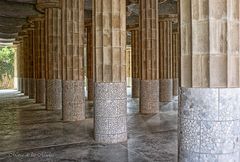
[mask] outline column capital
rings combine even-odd
[[[45,9],[50,8],[59,8],[61,7],[60,2],[60,0],[37,0],[37,2],[36,6],[37,10],[43,13],[45,12]]]
[[[19,39],[23,39],[24,37],[28,37],[27,31],[23,30],[18,33],[18,37]]]
[[[32,24],[36,21],[44,21],[45,16],[43,15],[45,14],[41,14],[37,15],[29,16],[27,19],[28,22]]]
[[[165,15],[159,15],[158,19],[159,17],[159,21],[172,21],[173,23],[177,23],[178,21],[178,15],[176,14],[169,14]]]

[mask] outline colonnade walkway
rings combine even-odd
[[[138,114],[138,99],[128,98],[128,141],[124,143],[109,145],[96,143],[93,138],[93,103],[86,103],[87,120],[76,122],[63,122],[61,119],[61,110],[51,111],[46,111],[44,106],[40,104],[35,104],[33,100],[29,99],[18,91],[12,90],[0,90],[0,161],[19,161],[30,162],[34,161],[38,162],[51,161],[88,161],[121,162],[130,161],[134,162],[149,161],[177,161],[177,100],[170,103],[165,103],[161,105],[161,109],[159,114],[145,115]]]

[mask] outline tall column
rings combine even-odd
[[[178,23],[177,23],[175,28],[173,29],[172,40],[173,43],[172,44],[173,60],[173,96],[178,96],[179,80],[179,38]]]
[[[29,26],[27,30],[28,34],[28,59],[27,57],[28,61],[28,91],[29,97],[30,99],[34,99],[35,97],[35,87],[36,89],[35,85],[36,87],[35,81],[33,77],[34,77],[33,62],[33,34],[34,26],[33,24],[29,24]]]
[[[94,77],[93,79],[94,75],[94,65],[93,50],[92,29],[93,31],[92,26],[88,26],[87,29],[87,72],[88,88],[88,99],[89,101],[93,101],[94,97]]]
[[[19,91],[21,91],[21,85],[20,70],[20,51],[21,53],[20,45],[20,41],[19,37],[15,40],[14,44],[16,48],[15,64],[14,70],[16,75],[17,89]]]
[[[38,0],[37,3],[37,7],[40,11],[45,12],[45,33],[46,55],[46,109],[49,110],[62,109],[62,63],[61,42],[61,26],[62,28],[61,19],[61,12],[59,0]]]
[[[132,54],[131,47],[127,46],[129,47],[126,47],[126,72],[127,82],[126,80],[127,86],[131,86],[132,71],[132,65],[131,67],[132,59],[132,55],[131,57]]]
[[[76,121],[85,119],[85,114],[84,91],[84,80],[83,82],[84,74],[83,66],[84,50],[84,0],[61,0],[62,10],[62,39],[63,71],[63,86],[62,84],[63,90],[63,121]]]
[[[95,110],[94,127],[95,139],[97,142],[108,143],[115,143],[125,141],[127,140],[127,103],[126,80],[126,55],[125,51],[126,47],[126,0],[94,0],[93,5],[94,43],[95,65],[95,103]]]
[[[234,161],[239,161],[240,157],[240,133],[239,129],[240,125],[240,100],[239,47],[240,40],[239,31],[240,1],[236,0],[213,0],[206,1],[180,0],[181,8],[181,85],[179,111],[179,161],[184,162],[215,161],[219,162]]]
[[[28,61],[29,63],[28,56],[29,53],[28,48],[28,42],[29,44],[28,38],[29,40],[28,36],[27,27],[28,29],[28,24],[24,24],[22,29],[24,34],[22,37],[23,37],[23,92],[25,96],[26,96],[30,95],[27,93],[29,92],[28,89],[29,89],[28,84],[29,79],[28,76]]]
[[[36,89],[35,95],[36,103],[40,103],[45,104],[46,100],[46,84],[45,86],[46,79],[45,81],[46,73],[46,60],[45,41],[45,26],[44,15],[38,15],[34,16],[29,17],[29,21],[33,23],[35,28],[34,27],[33,36],[33,51],[34,63],[33,67],[34,71],[34,77],[36,85],[35,89]]]
[[[172,23],[172,18],[176,17],[176,15],[162,15],[160,16],[159,17],[159,49],[160,61],[159,59],[160,65],[160,83],[159,87],[160,91],[160,102],[168,102],[172,100],[173,96],[173,62],[172,43],[172,27],[173,21]]]
[[[18,47],[19,41],[17,44],[16,41],[13,42],[13,47],[15,51],[14,56],[14,77],[13,81],[14,85],[14,89],[17,89],[18,91],[18,72],[17,68],[18,62],[17,55],[18,57]]]
[[[159,112],[159,60],[158,37],[158,0],[140,0],[140,41],[141,63],[141,73],[140,78],[141,76],[140,101],[140,113],[155,113]]]
[[[24,62],[23,53],[23,39],[21,34],[23,33],[19,33],[18,35],[19,45],[19,63],[18,61],[19,65],[18,63],[19,67],[18,65],[19,77],[19,90],[22,94],[24,90],[23,83],[23,69],[24,65],[23,60]]]
[[[136,29],[131,31],[131,41],[132,57],[132,98],[139,98],[140,92],[140,62],[139,45],[139,30]]]

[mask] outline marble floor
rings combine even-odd
[[[139,100],[130,98],[129,89],[128,90],[128,142],[109,145],[97,143],[93,140],[93,103],[86,103],[86,113],[87,119],[79,122],[63,122],[61,119],[61,111],[46,111],[43,105],[34,103],[34,100],[29,99],[25,96],[17,91],[13,90],[0,90],[0,161],[3,162],[35,162],[70,162],[74,161],[89,162],[157,162],[172,162],[177,161],[177,99],[170,103],[161,103],[159,114],[142,115],[138,113]]]

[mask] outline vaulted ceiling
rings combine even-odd
[[[39,14],[35,7],[36,1],[37,0],[0,0],[0,46],[3,45],[9,45],[14,41],[22,27],[22,25],[26,23],[27,17],[30,16]],[[139,14],[139,5],[138,0],[127,0],[127,24],[129,25],[133,25],[138,24]],[[177,0],[159,0],[159,14],[176,14],[177,12]],[[92,0],[85,0],[85,17],[86,21],[91,21]]]

